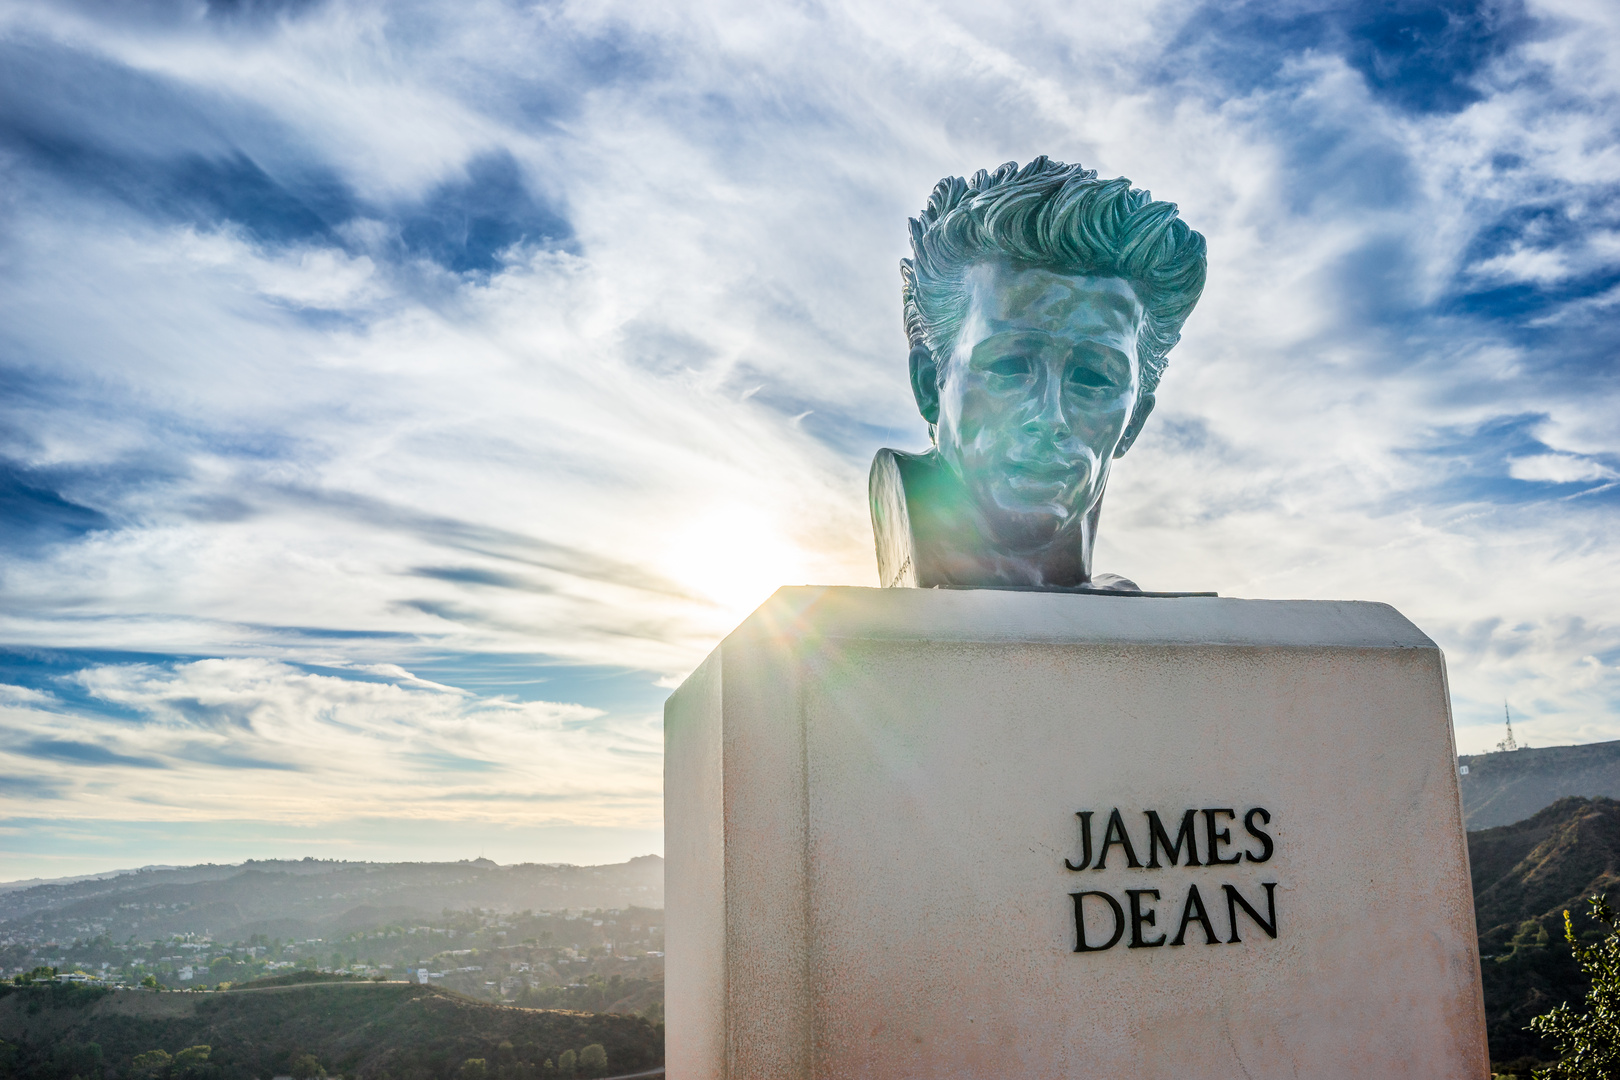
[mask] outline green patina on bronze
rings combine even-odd
[[[1150,415],[1166,359],[1204,286],[1205,239],[1180,221],[1174,204],[1156,201],[1123,178],[1099,181],[1093,171],[1039,157],[1020,169],[1015,163],[937,184],[921,217],[910,220],[913,257],[901,261],[911,383],[934,446],[920,454],[880,449],[871,468],[870,495],[881,582],[888,587],[1102,588],[1135,592],[1134,584],[1112,575],[1092,576],[1092,550],[1111,461],[1127,452]]]

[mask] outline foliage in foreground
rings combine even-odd
[[[1620,924],[1620,918],[1601,894],[1590,897],[1591,918],[1607,930],[1607,934],[1595,943],[1583,945],[1577,936],[1569,911],[1564,911],[1565,935],[1577,964],[1592,981],[1579,1012],[1562,1003],[1531,1021],[1531,1029],[1554,1040],[1559,1057],[1558,1062],[1534,1072],[1537,1080],[1611,1080],[1620,1075]]]
[[[578,1080],[648,1069],[662,1062],[662,1029],[639,1016],[522,1009],[473,1000],[432,986],[345,980],[276,986],[208,994],[110,991],[63,984],[0,987],[0,1078],[12,1080],[230,1080],[290,1076],[297,1080]]]

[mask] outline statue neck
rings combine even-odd
[[[1066,588],[1090,584],[1092,556],[1101,500],[1084,516],[1044,545],[1028,551],[1012,551],[996,541],[956,474],[940,458],[936,449],[917,455],[886,449],[877,452],[870,478],[870,495],[881,582],[886,587],[999,587]]]

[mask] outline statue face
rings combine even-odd
[[[1031,550],[1076,527],[1103,494],[1112,458],[1124,454],[1152,408],[1152,396],[1140,396],[1137,339],[1145,311],[1129,283],[1119,278],[1069,275],[985,262],[969,272],[970,307],[952,354],[936,364],[937,442],[941,456],[958,474],[994,538],[1014,550]],[[930,412],[919,383],[919,402]]]

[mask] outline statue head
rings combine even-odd
[[[913,257],[902,261],[903,299],[913,391],[942,461],[956,474],[986,537],[1008,552],[1032,551],[1083,531],[1099,510],[1112,460],[1128,451],[1151,412],[1168,353],[1201,293],[1205,276],[1205,239],[1180,221],[1174,204],[1156,201],[1123,178],[1099,182],[1095,171],[1038,158],[1020,169],[1013,162],[971,178],[946,178],[936,186],[922,215],[910,221]]]

